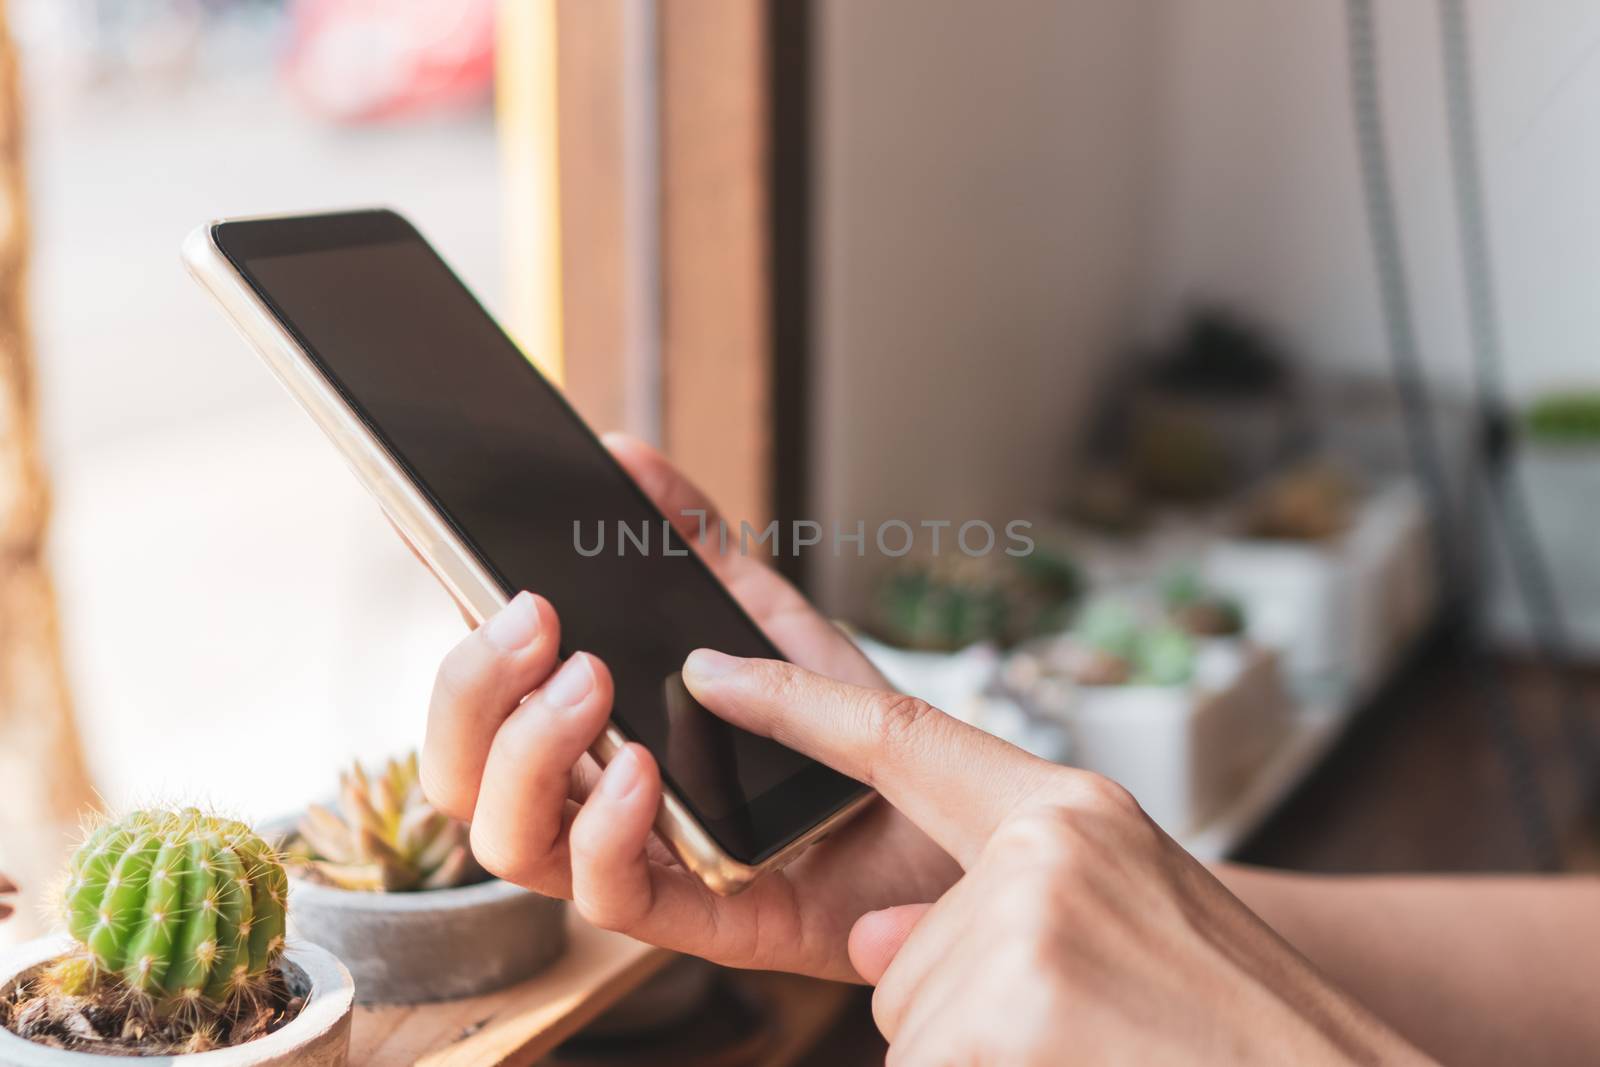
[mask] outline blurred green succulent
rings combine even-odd
[[[1576,443],[1600,441],[1600,391],[1576,391],[1546,395],[1535,400],[1525,413],[1523,421],[1525,431],[1530,438],[1551,443]]]
[[[1237,599],[1220,593],[1206,586],[1197,573],[1190,569],[1181,569],[1170,573],[1162,583],[1162,595],[1169,617],[1182,629],[1195,636],[1231,636],[1244,631],[1245,619],[1243,608]]]
[[[1169,623],[1147,623],[1133,604],[1119,598],[1107,597],[1093,602],[1085,608],[1071,634],[1073,640],[1093,656],[1085,661],[1093,666],[1091,676],[1079,678],[1087,684],[1116,684],[1179,685],[1188,681],[1193,672],[1195,653],[1193,641],[1183,630]]]
[[[1141,626],[1139,615],[1128,602],[1114,598],[1103,598],[1090,602],[1080,615],[1072,634],[1081,644],[1098,651],[1132,662],[1137,649]]]
[[[1132,681],[1136,684],[1170,686],[1186,684],[1193,674],[1195,659],[1193,640],[1182,630],[1169,624],[1159,624],[1140,631],[1133,659],[1134,669]]]
[[[964,565],[947,560],[906,565],[892,570],[881,583],[877,608],[878,630],[887,641],[901,648],[931,651],[955,651],[980,641],[1000,639],[1006,631],[1009,607],[1007,594],[993,578],[969,560]]]

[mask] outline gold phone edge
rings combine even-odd
[[[194,229],[182,244],[182,258],[189,273],[216,302],[238,332],[261,357],[273,375],[334,446],[358,480],[453,598],[479,623],[504,606],[507,598],[490,576],[318,370],[217,246],[211,229],[220,222],[251,221],[239,218],[214,220]],[[676,793],[665,786],[655,828],[683,865],[718,895],[736,895],[765,873],[782,868],[872,801],[877,795],[869,791],[837,810],[758,865],[745,864],[728,855],[690,813]],[[614,723],[609,723],[590,751],[602,768],[626,741]]]

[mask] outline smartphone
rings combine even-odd
[[[336,447],[408,541],[461,605],[480,622],[525,588],[547,597],[561,616],[563,656],[581,648],[603,658],[615,678],[614,712],[591,754],[603,765],[629,739],[643,744],[661,765],[664,792],[656,829],[686,867],[717,893],[733,893],[794,858],[871,799],[866,786],[769,739],[733,727],[694,702],[678,674],[687,653],[701,646],[748,658],[781,655],[552,386],[547,382],[416,229],[396,212],[380,209],[318,215],[219,220],[196,229],[182,247],[186,265]],[[598,523],[609,529],[605,550],[593,554]],[[652,551],[640,551],[635,538],[647,529]],[[635,531],[622,552],[621,527]]]

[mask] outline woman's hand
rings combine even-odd
[[[601,660],[583,651],[558,664],[559,620],[549,601],[525,592],[458,645],[440,666],[420,766],[426,793],[443,812],[471,821],[476,858],[492,873],[546,894],[571,899],[588,920],[657,944],[735,966],[780,969],[846,980],[857,978],[846,955],[847,934],[855,918],[871,909],[936,898],[961,871],[929,838],[890,806],[877,802],[781,872],[766,876],[736,898],[717,897],[680,866],[649,829],[660,802],[660,770],[646,749],[631,743],[601,772],[585,753],[604,727],[611,711],[611,677]],[[605,439],[615,456],[786,656],[822,674],[876,689],[887,685],[854,645],[780,576],[753,558],[716,552],[717,513],[707,500],[655,450],[627,437]],[[708,543],[698,544],[703,521]]]
[[[824,679],[788,663],[738,659],[701,649],[685,665],[685,682],[706,707],[742,727],[770,736],[870,785],[958,860],[966,874],[931,902],[875,910],[857,920],[849,938],[850,957],[862,977],[877,986],[872,1008],[895,1065],[1055,1065],[1075,1063],[1423,1063],[1427,1060],[1320,975],[1151,821],[1126,791],[1099,776],[1043,762],[913,699]],[[643,860],[614,858],[613,876],[643,884]]]

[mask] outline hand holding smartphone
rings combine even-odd
[[[541,376],[412,226],[393,211],[373,210],[338,214],[220,221],[199,228],[183,246],[187,265],[330,439],[410,543],[460,603],[481,622],[521,589],[537,591],[561,612],[563,655],[579,648],[594,653],[610,667],[616,690],[611,720],[593,750],[602,765],[629,739],[645,746],[661,766],[664,793],[656,829],[687,868],[718,893],[737,892],[766,871],[782,866],[871,799],[863,785],[771,740],[731,726],[702,708],[683,686],[679,671],[688,653],[702,646],[745,657],[781,658],[778,651],[552,387]],[[596,530],[647,532],[649,549],[615,535],[591,555]]]

